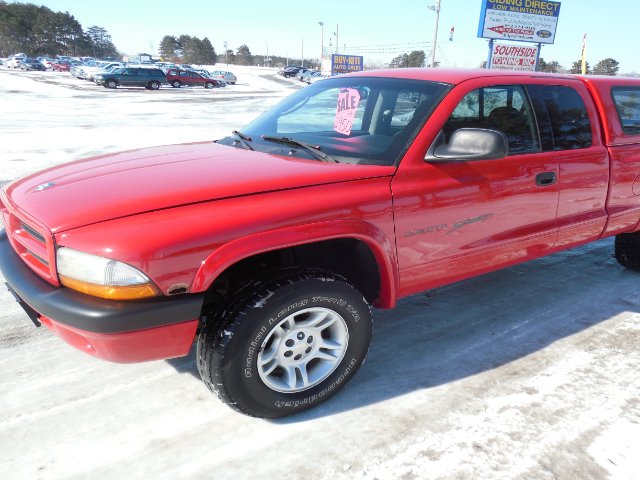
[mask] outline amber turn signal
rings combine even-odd
[[[59,275],[59,278],[62,285],[85,294],[112,300],[133,300],[153,297],[159,295],[157,288],[151,284],[144,284],[124,286],[100,285],[87,282]]]

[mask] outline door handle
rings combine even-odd
[[[557,176],[555,172],[544,172],[536,175],[536,186],[549,186],[555,184],[557,180]]]

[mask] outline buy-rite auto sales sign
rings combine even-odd
[[[478,31],[478,37],[483,38],[509,40],[549,44],[553,44],[560,10],[560,2],[537,0],[483,0]]]

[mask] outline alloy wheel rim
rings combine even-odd
[[[309,389],[322,382],[334,372],[344,357],[349,343],[348,327],[344,319],[335,310],[317,307],[297,311],[280,321],[267,335],[260,348],[257,358],[257,366],[260,378],[268,388],[281,393],[295,393]]]

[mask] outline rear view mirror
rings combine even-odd
[[[461,128],[453,132],[449,142],[445,143],[443,134],[438,135],[432,146],[427,153],[425,160],[430,162],[467,161],[482,160],[504,158],[508,153],[508,141],[506,135],[500,131],[487,129],[475,128]]]

